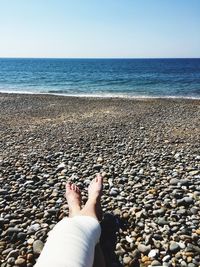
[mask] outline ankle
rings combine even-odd
[[[100,196],[89,196],[89,197],[86,204],[89,205],[96,206],[100,204]]]

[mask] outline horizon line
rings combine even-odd
[[[200,57],[1,57],[0,55],[0,59],[200,59]]]

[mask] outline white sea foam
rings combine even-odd
[[[11,94],[15,94],[42,95],[46,95],[63,96],[72,97],[91,98],[114,98],[133,99],[183,99],[200,100],[200,97],[184,96],[175,96],[171,95],[167,96],[162,95],[156,96],[138,95],[124,94],[104,93],[100,94],[93,93],[95,94],[85,94],[81,93],[77,94],[58,93],[38,92],[22,91],[16,90],[18,91],[12,90],[14,91],[9,90],[9,91],[0,89],[0,93]]]

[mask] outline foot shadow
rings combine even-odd
[[[100,240],[100,244],[104,255],[106,266],[107,267],[123,267],[123,265],[119,260],[119,256],[117,256],[115,252],[116,248],[117,240],[117,234],[119,231],[119,229],[126,231],[130,226],[127,220],[119,217],[110,213],[106,213],[105,215],[104,213],[104,218],[101,223],[102,232]],[[132,267],[140,267],[140,264],[138,259],[136,257],[135,261],[133,258],[133,260],[129,266]]]
[[[124,266],[120,262],[118,257],[115,253],[117,241],[117,234],[119,231],[119,229],[125,230],[128,228],[128,224],[127,220],[121,218],[110,213],[105,213],[104,218],[101,223],[102,232],[101,236],[100,243],[104,256],[106,264],[106,267],[120,267]],[[139,265],[133,265],[137,267]]]

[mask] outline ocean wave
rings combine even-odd
[[[43,92],[39,92],[19,91],[12,91],[0,90],[0,94],[15,94],[42,95],[50,95],[68,97],[72,97],[91,98],[115,98],[134,99],[175,99],[196,100],[200,100],[200,96],[181,96],[167,95],[169,96],[163,95],[156,95],[152,96],[148,95],[139,95],[141,94],[135,95],[110,93],[98,94],[97,93],[93,94],[77,94],[73,93],[73,94],[62,93],[54,92],[56,93]]]

